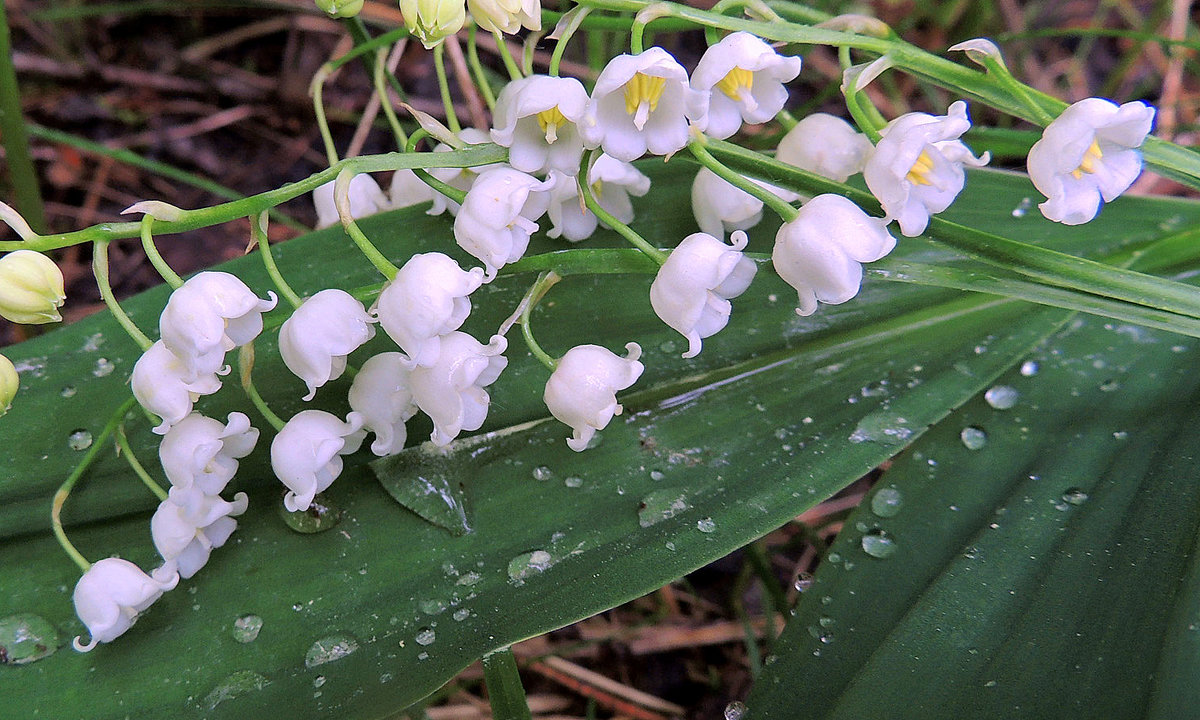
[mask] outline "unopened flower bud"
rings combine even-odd
[[[541,30],[541,10],[539,0],[467,0],[467,5],[476,23],[484,30],[490,32],[498,31],[514,35],[523,26],[533,31]]]
[[[354,17],[360,13],[364,4],[364,0],[315,0],[315,4],[322,10],[332,17],[338,17],[343,18]]]
[[[40,324],[62,321],[58,311],[65,299],[63,275],[52,260],[43,254],[30,250],[18,250],[0,257],[0,316],[12,322],[24,324]]]
[[[6,356],[0,354],[0,416],[4,415],[11,406],[12,401],[16,394],[19,386],[19,377],[14,365]]]
[[[465,0],[400,0],[400,9],[406,25],[411,33],[420,40],[426,49],[431,49],[442,42],[445,38],[458,32],[465,25],[466,13]]]

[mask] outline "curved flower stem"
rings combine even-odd
[[[172,270],[159,253],[153,239],[153,225],[155,221],[154,217],[148,214],[143,216],[140,225],[140,234],[143,248],[148,258],[155,269],[172,288],[177,289],[183,285],[183,280]]]
[[[589,151],[584,160],[577,178],[581,195],[587,207],[608,227],[617,232],[637,249],[653,260],[660,266],[666,261],[667,253],[654,247],[631,228],[603,208],[593,194],[588,178],[592,164],[599,153],[599,149]]]
[[[272,426],[277,432],[283,429],[285,422],[275,413],[270,409],[257,390],[252,381],[252,374],[255,358],[254,342],[250,342],[240,348],[237,361],[240,383],[247,396],[258,411]]]
[[[785,131],[791,131],[799,122],[791,112],[783,108],[776,116],[775,118],[783,127]]]
[[[373,76],[375,91],[379,98],[380,105],[396,140],[398,148],[404,148],[407,144],[408,138],[395,113],[391,99],[384,81],[387,73],[387,63],[388,51],[382,48],[377,53]],[[397,44],[395,52],[402,52],[404,40]]]
[[[503,35],[500,31],[494,30],[492,33],[495,39],[498,53],[501,58],[510,77],[513,81],[522,79],[524,76],[515,60],[511,54]]]
[[[438,179],[423,169],[414,169],[414,174],[420,179],[435,190],[461,205],[466,196],[466,192],[450,185]],[[428,137],[428,133],[423,129],[419,129],[411,136],[407,148],[408,153],[414,152],[416,144],[423,138]]]
[[[471,23],[468,31],[467,54],[467,61],[475,81],[476,85],[490,112],[495,110],[496,99],[479,58],[477,40],[477,24]]]
[[[125,312],[116,299],[112,291],[109,277],[108,250],[109,241],[101,240],[94,243],[93,260],[93,270],[102,299],[116,320],[127,333],[139,346],[143,352],[149,349],[153,343],[133,322]]]
[[[590,12],[589,8],[579,7],[573,11],[574,13],[558,38],[548,66],[548,74],[553,77],[559,76],[559,68],[569,40],[579,28]]]
[[[853,120],[858,127],[872,142],[877,144],[881,138],[880,128],[884,126],[879,123],[878,111],[871,113],[867,108],[875,109],[861,92],[852,87],[847,87],[844,80],[842,88],[846,106]],[[839,60],[844,71],[852,67],[852,63],[849,46],[843,46],[838,49]]]
[[[101,449],[107,447],[107,441],[136,402],[131,396],[118,407],[98,436],[94,438],[91,446],[75,468],[54,495],[51,508],[51,522],[54,535],[64,550],[83,572],[87,572],[91,564],[74,546],[67,537],[61,521],[61,512],[74,486],[95,460]]]
[[[531,714],[515,660],[509,647],[484,655],[482,662],[492,715],[499,720],[530,720]]]
[[[149,474],[134,453],[125,434],[124,425],[120,424],[115,431],[116,442],[130,467],[152,493],[161,501],[167,500],[168,494]]]
[[[558,361],[544,351],[533,336],[530,315],[533,309],[551,288],[561,280],[561,276],[551,270],[542,272],[518,305],[517,312],[501,328],[499,334],[504,335],[519,314],[523,337],[531,352],[540,362],[553,372],[557,367]]]
[[[738,173],[728,168],[713,157],[704,147],[706,140],[699,133],[694,133],[692,141],[688,143],[688,148],[700,163],[726,181],[743,191],[760,200],[778,214],[784,222],[794,221],[799,214],[799,210],[769,190],[762,187]]]
[[[441,97],[449,129],[456,134],[461,131],[461,126],[454,109],[447,78],[444,59],[445,43],[439,43],[434,49],[434,64]]]
[[[772,22],[783,22],[782,18],[761,0],[721,0],[709,10],[714,13],[724,15],[727,10],[737,8],[750,9],[756,12],[762,19]],[[715,27],[706,27],[705,32],[706,42],[710,46],[720,41],[719,29]]]
[[[630,26],[630,51],[632,55],[640,55],[644,50],[644,33],[647,22],[643,21],[639,15]]]
[[[348,170],[343,170],[336,179],[334,198],[342,226],[359,249],[375,268],[389,280],[393,280],[398,271],[398,267],[391,263],[366,236],[357,225],[351,213],[350,203],[348,195],[349,184],[354,174]]]
[[[248,219],[251,229],[251,234],[254,241],[259,247],[266,270],[273,283],[283,296],[293,308],[298,308],[303,301],[282,276],[277,266],[271,250],[267,230],[268,217],[265,212],[256,217],[252,216]]]
[[[313,99],[314,113],[324,145],[328,161],[331,166],[337,163],[339,159],[335,145],[333,141],[324,110],[322,96],[324,83],[332,71],[323,65],[314,76],[310,86],[310,94]]]

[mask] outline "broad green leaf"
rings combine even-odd
[[[456,537],[398,505],[372,477],[360,452],[328,494],[346,513],[338,528],[314,536],[292,532],[277,516],[280,491],[265,462],[267,441],[243,465],[237,484],[252,493],[251,508],[234,538],[197,577],[162,598],[127,635],[84,656],[63,647],[48,658],[0,673],[0,694],[15,715],[118,717],[138,713],[159,716],[244,717],[281,710],[296,716],[378,717],[419,699],[485,653],[639,596],[768,532],[894,454],[984,388],[1060,326],[1066,312],[996,298],[869,279],[859,299],[808,318],[796,317],[791,289],[765,272],[736,304],[732,322],[692,361],[678,359],[686,344],[649,312],[647,275],[571,276],[560,282],[533,315],[541,344],[555,355],[586,341],[618,348],[631,339],[644,344],[646,372],[597,446],[579,455],[565,447],[569,429],[550,419],[540,399],[547,372],[514,340],[510,367],[492,389],[493,407],[483,434],[456,444],[430,463],[431,448],[411,447],[396,463],[421,468],[432,487],[459,491],[470,531]],[[8,350],[23,371],[23,389],[0,427],[11,453],[0,459],[0,617],[31,612],[58,628],[63,642],[83,630],[72,614],[70,593],[78,574],[46,531],[50,495],[79,455],[66,447],[73,426],[96,432],[122,398],[136,351],[102,315]],[[1200,218],[1196,205],[1169,201],[1122,201],[1105,210],[1114,217],[1086,237],[1011,211],[1033,189],[1020,177],[980,172],[956,216],[959,221],[997,224],[1010,234],[1098,257],[1144,246],[1179,229],[1157,227],[1165,216],[1187,226]],[[118,554],[152,568],[148,520],[155,503],[118,458],[108,456],[68,502],[69,534],[88,558]],[[376,279],[332,229],[279,247],[279,267],[300,291],[367,285]],[[665,247],[694,229],[685,202],[691,168],[676,162],[656,171],[656,190],[641,204],[638,228]],[[448,223],[413,210],[366,219],[361,225],[394,258],[449,245]],[[260,341],[255,376],[270,404],[285,416],[302,408],[303,385],[281,367],[269,335]],[[475,295],[469,331],[484,338],[510,313],[533,275],[501,278]],[[905,240],[896,258],[968,265],[972,262],[917,239]],[[129,302],[135,319],[150,328],[165,298],[161,289]],[[128,429],[142,460],[153,466],[155,438],[140,417]],[[234,387],[200,405],[209,416],[247,407]],[[268,287],[254,257],[228,265],[262,291]],[[341,410],[346,382],[322,388],[315,405]],[[769,226],[755,232],[751,250],[768,252],[774,233]],[[253,642],[236,622],[250,614],[263,621]],[[429,433],[428,423],[412,423],[411,439]],[[562,246],[538,239],[534,251]],[[389,348],[381,332],[372,347]],[[387,484],[401,479],[384,469]]]

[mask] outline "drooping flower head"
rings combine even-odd
[[[873,195],[879,200],[889,220],[898,221],[902,234],[910,237],[920,235],[928,225],[929,217],[946,209],[962,190],[965,182],[964,165],[983,166],[989,161],[989,152],[977,158],[958,138],[970,128],[965,101],[955,101],[945,117],[916,112],[903,115],[890,122],[881,132],[883,136],[864,167],[864,178]]]
[[[27,324],[42,324],[62,321],[58,309],[65,302],[64,281],[61,271],[49,257],[33,250],[17,250],[0,256],[0,316],[14,323]]]
[[[762,220],[764,202],[728,182],[707,168],[701,167],[692,183],[691,204],[694,216],[702,232],[721,238],[728,232],[751,229]],[[777,195],[789,203],[799,196],[791,192],[748,177],[753,183]]]
[[[372,452],[380,457],[394,454],[402,450],[407,439],[406,422],[419,410],[412,398],[410,378],[411,361],[402,354],[395,351],[376,355],[368,359],[355,377],[348,396],[350,407],[363,418],[363,428],[375,434],[375,439],[371,446]]]
[[[431,366],[440,353],[440,337],[459,328],[471,311],[469,295],[481,286],[485,271],[479,267],[465,272],[451,257],[435,252],[413,255],[399,270],[395,278],[384,287],[371,310],[389,336],[411,359],[412,364]]]
[[[285,366],[306,383],[309,393],[302,399],[311,400],[320,386],[341,376],[345,369],[347,356],[375,335],[374,319],[367,314],[361,302],[341,289],[325,289],[306,299],[281,326],[279,334],[279,350]]]
[[[249,417],[237,411],[229,413],[226,423],[194,413],[182,419],[167,432],[159,448],[160,461],[167,477],[174,488],[187,489],[194,487],[204,494],[212,496],[218,495],[235,475],[239,465],[238,460],[248,455],[255,448],[260,432],[250,425]]]
[[[754,124],[768,122],[781,111],[789,95],[783,84],[791,81],[800,73],[801,58],[780,55],[763,40],[747,32],[739,31],[727,36],[704,53],[691,77],[691,85],[707,102],[707,111],[698,121],[699,129],[717,139],[728,138],[738,131],[743,121]]]
[[[863,272],[861,263],[876,261],[888,254],[895,246],[895,240],[886,230],[887,221],[869,216],[851,201],[841,195],[820,195],[805,203],[796,219],[781,226],[778,232],[772,255],[772,262],[780,277],[797,290],[800,304],[796,311],[801,316],[811,315],[817,308],[818,301],[831,304],[844,303],[859,293]]]
[[[1049,199],[1038,206],[1048,219],[1070,225],[1087,223],[1099,212],[1101,201],[1111,201],[1128,189],[1142,170],[1142,157],[1138,149],[1152,128],[1155,110],[1143,102],[1132,102],[1118,105],[1102,98],[1088,98],[1071,105],[1045,128],[1042,137],[1029,151],[1028,168],[1031,181]]]
[[[641,354],[640,345],[631,342],[626,345],[627,354],[624,359],[602,347],[588,344],[574,347],[562,357],[547,383],[544,393],[544,401],[554,417],[572,428],[574,434],[566,442],[571,449],[577,452],[584,450],[597,431],[606,427],[614,415],[620,414],[623,408],[616,400],[616,392],[629,388],[641,375],[645,367],[638,360]]]
[[[221,388],[221,382],[215,372],[195,373],[159,339],[135,363],[131,378],[132,392],[141,406],[162,419],[161,424],[153,429],[154,433],[165,434],[173,426],[191,413],[194,403],[202,396],[214,393]]]
[[[435,445],[445,446],[455,439],[460,432],[478,430],[485,421],[490,401],[489,395],[483,388],[494,382],[509,362],[502,354],[508,346],[503,336],[493,336],[486,346],[465,333],[454,331],[442,337],[439,357],[431,367],[416,366],[410,373],[410,385],[413,399],[420,409],[430,416],[435,426],[430,439]]]
[[[345,422],[330,413],[318,410],[305,410],[294,415],[274,438],[271,448],[271,462],[275,475],[291,490],[284,496],[284,507],[293,512],[309,509],[316,494],[328,488],[342,471],[343,465],[341,456],[356,452],[365,436],[361,416],[354,412],[349,413]]]
[[[364,173],[354,175],[349,182],[348,195],[351,218],[357,219],[381,212],[389,208],[389,200],[378,184],[370,175]],[[320,186],[313,191],[313,199],[318,218],[316,227],[319,229],[340,224],[340,219],[335,200],[335,181],[331,181]]]
[[[592,165],[588,174],[590,189],[597,202],[620,222],[627,224],[634,220],[634,210],[630,196],[642,197],[649,191],[651,180],[630,163],[618,160],[606,154],[601,154]],[[547,213],[553,227],[546,233],[551,238],[561,237],[573,242],[578,242],[591,236],[600,223],[596,215],[582,205],[576,176],[559,176],[550,192],[550,203]]]
[[[188,501],[181,505],[174,496],[162,501],[151,520],[151,535],[156,548],[166,563],[174,563],[181,577],[190,578],[208,562],[212,548],[223,546],[238,525],[233,518],[244,513],[248,505],[246,493],[237,493],[234,502],[227,502],[218,497],[185,493]]]
[[[274,308],[278,300],[273,292],[268,292],[269,300],[261,300],[239,278],[226,272],[206,271],[193,276],[172,293],[160,318],[160,334],[162,341],[179,359],[191,374],[212,373],[223,367],[225,352],[252,341],[262,330],[262,313]]]
[[[585,140],[590,147],[602,147],[605,152],[620,160],[631,162],[647,152],[657,155],[667,155],[682,149],[688,143],[688,121],[701,115],[703,111],[703,97],[689,87],[686,70],[666,51],[658,47],[653,47],[638,55],[621,55],[613,58],[599,75],[588,106],[586,123],[583,128]]]
[[[583,85],[575,78],[535,75],[511,82],[505,86],[497,99],[491,136],[495,143],[509,148],[509,162],[513,168],[529,174],[552,169],[571,175],[577,174],[584,146],[578,123],[584,119],[588,97]]]
[[[824,113],[814,113],[803,118],[780,140],[775,159],[839,182],[845,182],[850,176],[861,172],[874,147],[868,138],[843,119]]]
[[[149,576],[131,562],[117,558],[105,558],[93,564],[83,575],[75,586],[73,598],[77,616],[87,626],[91,639],[84,645],[77,636],[72,643],[79,652],[88,652],[100,642],[110,642],[124,633],[133,625],[139,613],[146,609],[166,591],[173,589],[178,584],[179,576],[171,567],[160,568]]]
[[[459,246],[482,262],[485,268],[485,281],[490,282],[502,266],[520,259],[526,251],[531,234],[538,229],[536,219],[544,213],[549,203],[548,191],[552,184],[550,180],[542,181],[514,169],[502,167],[484,170],[468,192],[454,224],[454,235]]]
[[[732,307],[729,299],[741,295],[749,286],[757,270],[752,260],[743,255],[748,240],[745,232],[735,231],[730,245],[707,233],[697,233],[687,236],[670,255],[659,271],[650,288],[651,303],[656,313],[666,324],[682,334],[688,340],[689,348],[681,357],[694,358],[701,350],[701,339],[714,335],[727,325]]]
[[[541,29],[541,9],[539,0],[467,0],[467,7],[472,17],[480,28],[488,32],[517,33],[521,27],[536,31]]]

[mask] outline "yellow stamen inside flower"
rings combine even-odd
[[[630,115],[635,115],[645,103],[651,112],[655,110],[665,88],[666,78],[651,76],[638,72],[625,86],[624,95],[626,112]]]
[[[568,123],[556,104],[553,108],[537,113],[536,118],[539,126],[544,133],[548,144],[553,144],[557,139],[557,132],[560,127]]]
[[[913,165],[906,175],[907,179],[914,184],[919,185],[928,185],[932,184],[927,175],[933,170],[934,164],[927,151],[922,151]]]
[[[715,86],[734,101],[740,101],[744,95],[749,95],[753,85],[753,72],[740,67],[735,67]]]
[[[1093,174],[1096,170],[1095,163],[1103,157],[1102,152],[1096,140],[1093,140],[1084,155],[1077,169],[1070,173],[1076,179],[1081,179],[1084,172],[1085,173]]]

